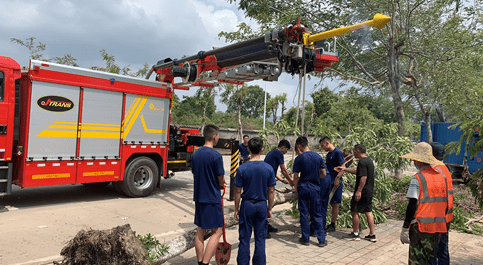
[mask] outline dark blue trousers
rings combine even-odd
[[[312,220],[312,225],[318,239],[319,243],[325,243],[325,233],[323,229],[322,210],[322,201],[320,197],[320,187],[313,187],[309,185],[305,186],[298,185],[298,205],[300,213],[300,222],[302,233],[302,241],[309,242],[310,233],[309,212]]]
[[[325,230],[327,226],[326,224],[327,220],[327,211],[329,202],[329,198],[331,190],[332,189],[328,186],[321,186],[320,189],[320,197],[322,205],[321,211],[322,219],[322,224],[323,222],[322,228],[324,235],[324,242],[325,240]],[[314,220],[311,214],[310,219],[310,233],[315,232],[313,225],[314,224]]]
[[[257,265],[266,264],[265,239],[267,231],[266,223],[268,207],[267,209],[267,201],[252,202],[248,200],[242,200],[239,215],[239,241],[237,261],[237,265],[248,265],[250,260],[250,240],[252,232],[252,228],[254,230],[255,248],[252,264]]]
[[[438,259],[438,265],[449,265],[450,263],[449,250],[448,251],[449,245],[449,239],[448,232],[446,233],[441,233],[440,238],[438,245],[438,251],[437,255]]]

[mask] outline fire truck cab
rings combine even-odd
[[[187,142],[182,140],[170,143],[169,135],[178,136],[182,139],[187,134],[198,134],[197,130],[177,132],[179,128],[170,127],[170,112],[173,89],[170,83],[160,82],[40,61],[31,60],[27,71],[21,71],[20,65],[11,58],[0,56],[0,196],[10,194],[12,183],[23,188],[28,187],[74,184],[96,185],[100,186],[112,183],[117,190],[131,197],[147,196],[159,185],[161,177],[169,177],[168,170],[177,171],[189,169],[193,148],[182,146]]]

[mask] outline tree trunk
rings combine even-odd
[[[186,232],[182,235],[175,238],[166,244],[169,246],[169,250],[166,255],[154,261],[154,264],[161,264],[185,252],[194,247],[194,241],[196,234],[196,228]],[[275,192],[274,206],[295,200],[298,198],[296,193],[283,193]],[[238,221],[234,220],[233,214],[230,212],[225,217],[225,227],[227,228],[238,224]],[[209,238],[212,234],[212,230],[208,230],[205,235],[205,239]]]
[[[277,118],[276,114],[278,110],[278,107],[277,109],[273,108],[272,107],[273,122],[275,124],[277,120]]]
[[[397,31],[395,22],[391,21],[391,28],[389,33],[390,35],[387,46],[388,52],[388,81],[390,85],[392,93],[393,104],[395,109],[397,121],[398,131],[398,136],[403,136],[405,129],[405,117],[400,90],[401,81],[399,79],[399,75],[400,71],[399,66],[399,56],[395,46],[395,36]],[[402,178],[403,174],[403,170],[399,168],[394,171],[397,178]]]
[[[444,113],[442,106],[442,104],[439,104],[437,108],[436,107],[436,112],[439,119],[439,122],[446,122],[445,116]]]
[[[428,143],[434,142],[433,141],[433,139],[431,125],[431,116],[429,112],[426,112],[425,115],[425,125],[427,133],[428,141],[427,139]]]
[[[203,113],[202,122],[200,130],[201,134],[202,133],[205,126],[206,114],[206,110],[209,102],[208,99],[204,106]]]
[[[392,93],[393,103],[395,108],[398,125],[398,135],[403,137],[405,129],[405,118],[400,90],[401,81],[399,79],[400,70],[399,67],[399,56],[395,46],[395,37],[397,29],[396,28],[396,23],[391,21],[391,28],[390,35],[387,46],[388,50],[388,80],[390,84]]]
[[[286,110],[285,103],[283,100],[281,103],[281,119],[282,121],[284,117],[284,113]]]

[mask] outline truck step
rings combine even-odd
[[[4,183],[8,182],[8,179],[0,179],[0,183]]]
[[[8,169],[8,166],[0,166],[0,169]]]
[[[5,192],[0,192],[0,198],[4,196],[9,195]]]

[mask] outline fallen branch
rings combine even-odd
[[[472,219],[465,223],[466,228],[470,230],[471,232],[472,230],[472,229],[470,225],[473,223],[478,222],[482,220],[483,220],[483,215],[478,218],[476,218]]]
[[[161,264],[185,252],[194,247],[194,241],[196,234],[196,228],[186,232],[182,235],[175,238],[166,244],[169,248],[168,253],[164,256],[154,261],[155,264]],[[298,197],[296,193],[289,192],[285,193],[275,192],[274,205],[279,205],[291,201],[296,200]],[[225,224],[226,228],[239,224],[237,222],[231,213],[231,216],[227,215],[225,217]],[[205,235],[205,240],[212,235],[212,231],[210,229]]]

